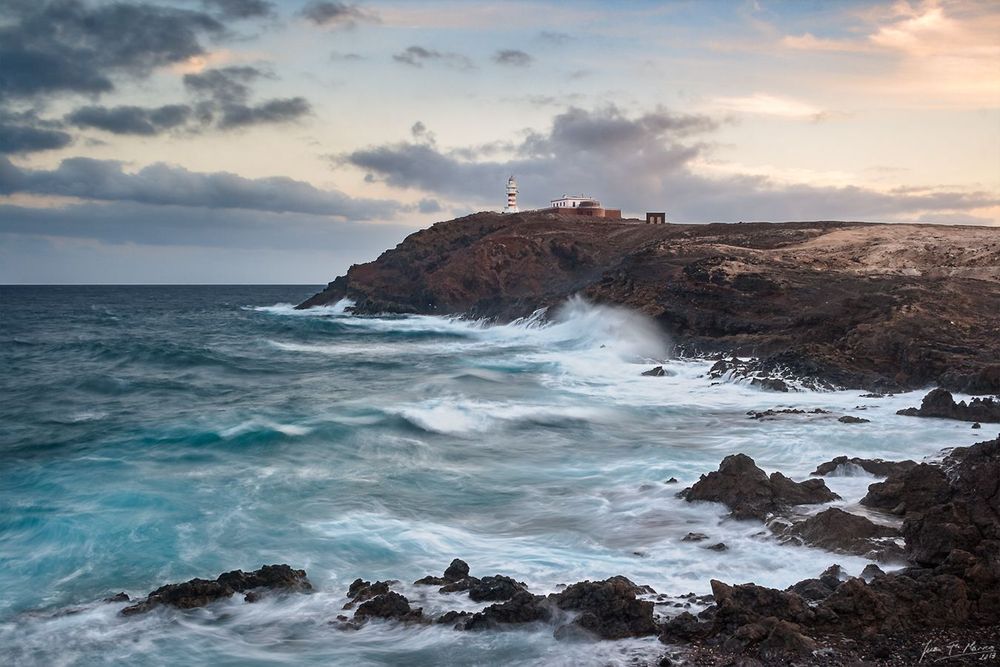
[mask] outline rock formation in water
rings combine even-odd
[[[345,297],[354,300],[356,313],[458,314],[507,320],[557,305],[575,293],[597,302],[623,305],[649,315],[685,352],[754,355],[762,383],[773,370],[844,387],[890,390],[936,385],[966,393],[1000,393],[1000,238],[992,228],[833,222],[664,225],[573,219],[540,212],[511,215],[480,213],[441,223],[415,233],[374,261],[353,267],[299,307],[331,304]]]
[[[1000,402],[992,398],[974,398],[968,404],[964,401],[956,402],[949,391],[941,388],[937,388],[928,393],[923,399],[920,408],[908,408],[897,412],[897,414],[908,416],[945,418],[978,423],[1000,423]]]
[[[235,593],[246,593],[248,603],[256,600],[258,596],[257,591],[262,589],[288,591],[310,591],[312,587],[303,570],[296,570],[285,564],[279,565],[266,565],[258,570],[248,573],[238,570],[221,574],[216,580],[194,579],[181,583],[164,585],[149,593],[145,599],[122,609],[122,615],[131,615],[146,612],[160,605],[166,605],[182,609],[187,609],[204,606],[215,601],[232,597]]]

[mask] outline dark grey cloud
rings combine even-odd
[[[132,243],[154,245],[181,245],[236,248],[268,247],[303,251],[320,243],[339,250],[368,245],[364,238],[374,236],[383,245],[369,249],[376,254],[393,245],[404,235],[398,225],[337,221],[327,217],[301,213],[281,213],[232,209],[215,210],[198,207],[160,206],[135,202],[83,202],[61,207],[39,208],[0,204],[0,234],[31,234],[55,237],[93,239],[111,243]]]
[[[293,121],[311,113],[311,105],[302,97],[273,99],[254,105],[228,105],[223,107],[221,117],[218,122],[218,127],[225,129],[243,127],[251,125],[271,123],[283,123]]]
[[[8,112],[0,108],[0,154],[21,154],[61,148],[69,145],[72,141],[72,136],[61,130],[59,124],[42,120],[33,112]]]
[[[256,80],[269,75],[259,69],[249,66],[232,66],[223,68],[211,69],[198,73],[186,74],[183,79],[185,86],[194,93],[211,98],[221,104],[232,103],[244,103],[249,99],[251,92],[250,84]]]
[[[564,32],[544,30],[539,32],[537,36],[538,40],[550,45],[560,46],[573,39],[572,36]]]
[[[366,58],[360,54],[350,52],[344,53],[335,51],[330,53],[330,60],[336,62],[355,62],[365,60]]]
[[[187,105],[174,104],[153,108],[146,108],[135,106],[117,106],[113,107],[95,106],[87,106],[76,109],[65,117],[66,122],[77,127],[100,129],[114,134],[151,136],[186,124],[192,116],[192,108]]]
[[[438,63],[458,69],[474,69],[476,65],[467,57],[458,53],[448,52],[443,52],[416,45],[412,45],[401,52],[393,55],[393,60],[403,64],[415,67],[423,67],[425,63]]]
[[[437,213],[443,210],[439,201],[432,198],[423,198],[418,203],[417,208],[420,213],[427,214]]]
[[[315,24],[322,26],[351,27],[363,22],[378,22],[379,18],[377,14],[356,4],[321,0],[315,0],[305,6],[301,12],[301,15]]]
[[[501,65],[519,67],[527,67],[533,62],[534,58],[529,54],[523,51],[515,49],[505,49],[497,51],[493,58],[494,62]]]
[[[202,4],[208,9],[214,10],[223,17],[229,19],[244,19],[270,17],[274,13],[274,4],[265,0],[202,0]]]
[[[127,201],[164,206],[179,206],[215,209],[241,209],[282,213],[286,212],[339,217],[355,220],[365,220],[391,217],[400,209],[398,203],[392,201],[354,198],[336,190],[323,190],[304,182],[285,177],[251,179],[225,172],[203,173],[189,171],[181,167],[159,163],[148,166],[134,173],[124,172],[122,162],[79,157],[63,160],[57,168],[50,170],[21,169],[4,158],[0,158],[0,194],[29,193],[105,201]]]
[[[204,53],[201,38],[222,34],[225,26],[207,13],[160,5],[119,2],[107,4],[91,4],[78,0],[5,0],[0,6],[0,100],[66,92],[96,94],[108,92],[115,88],[114,79],[122,76],[143,77],[158,66],[179,62]]]
[[[197,105],[197,117],[202,124],[214,123],[220,129],[230,129],[268,123],[282,123],[296,120],[311,113],[311,106],[304,97],[270,99],[256,104],[249,103],[252,82],[270,75],[257,68],[248,66],[237,66],[209,70],[195,74],[187,74],[184,78],[185,86],[203,101]]]
[[[570,109],[557,115],[547,132],[530,132],[522,142],[513,147],[508,160],[478,159],[467,149],[443,150],[432,144],[406,142],[368,147],[342,156],[342,160],[365,171],[370,179],[401,188],[413,188],[462,200],[501,202],[506,175],[516,173],[525,206],[541,207],[564,192],[584,192],[601,198],[606,205],[637,213],[646,210],[667,210],[671,219],[686,221],[842,219],[876,219],[929,211],[960,211],[1000,204],[996,193],[947,190],[887,193],[860,187],[829,187],[777,184],[761,176],[710,178],[696,174],[692,162],[706,151],[706,143],[693,140],[712,132],[718,125],[706,116],[675,114],[662,109],[633,117],[612,106],[596,110]]]

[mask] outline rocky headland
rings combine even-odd
[[[1000,393],[1000,233],[984,227],[838,222],[746,223],[687,225],[648,225],[633,221],[596,221],[538,212],[504,215],[484,212],[441,223],[415,233],[374,261],[353,267],[299,307],[304,308],[352,299],[357,314],[414,313],[493,318],[506,321],[557,305],[576,293],[596,302],[626,306],[649,315],[683,353],[737,355],[756,359],[751,366],[738,370],[749,377],[779,373],[810,378],[826,386],[891,391],[937,385],[952,391],[976,394]]]

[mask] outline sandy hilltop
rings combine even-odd
[[[635,220],[595,220],[531,211],[512,215],[484,212],[437,224],[413,234],[371,263],[356,265],[299,307],[307,308],[351,298],[359,314],[383,312],[463,315],[511,320],[560,303],[575,293],[597,302],[622,305],[646,313],[684,352],[736,354],[760,359],[747,373],[785,373],[843,387],[892,390],[937,384],[957,392],[1000,393],[1000,233],[987,227],[845,222],[816,222],[647,225]]]

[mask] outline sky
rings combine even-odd
[[[537,208],[566,193],[588,194],[629,216],[664,210],[670,222],[855,220],[1000,226],[1000,3],[989,0],[858,2],[734,0],[659,2],[241,0],[0,0],[0,283],[324,283],[437,221],[504,206],[507,175],[517,175],[521,208]]]

